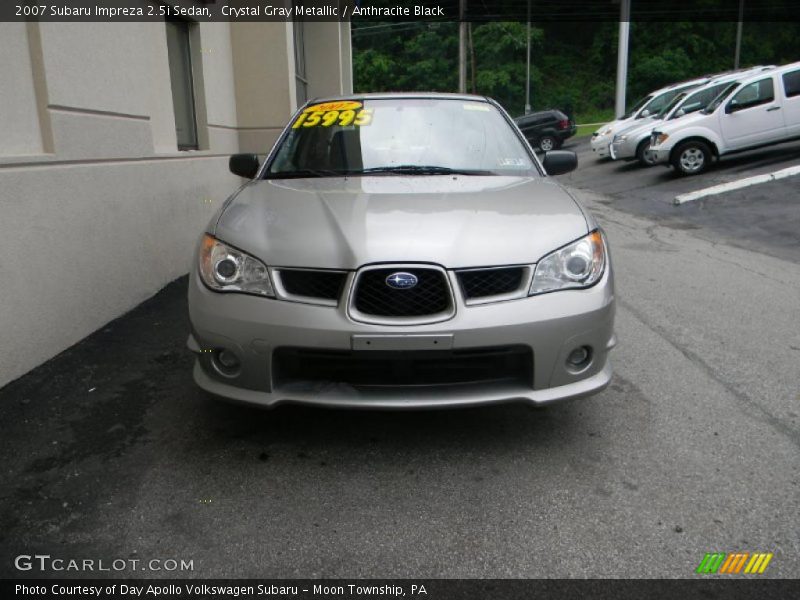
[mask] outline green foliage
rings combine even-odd
[[[458,49],[458,26],[454,23],[371,23],[360,30],[354,28],[353,45],[353,68],[356,91],[454,91],[458,85],[457,61]]]
[[[524,106],[526,71],[526,25],[519,23],[506,23],[495,22],[473,27],[473,40],[476,60],[475,77],[475,92],[495,98],[507,108],[520,103]],[[531,36],[531,48],[534,55],[539,51],[542,37],[542,30],[532,27]],[[533,68],[532,79],[534,86],[540,79],[540,73]],[[518,60],[521,55],[524,60]]]
[[[618,23],[579,22],[537,24],[531,28],[531,103],[534,110],[554,107],[572,111],[580,122],[600,122],[613,114],[617,50]],[[354,86],[356,91],[458,91],[458,24],[441,22],[388,23],[353,22],[353,54]],[[663,85],[732,68],[735,43],[736,22],[638,22],[631,25],[627,99],[629,107],[638,98]],[[513,115],[523,114],[525,102],[526,51],[526,24],[511,22],[472,23],[475,70],[473,74],[469,55],[467,89],[477,93],[495,98]],[[783,23],[744,23],[741,58],[742,66],[783,63],[800,60],[800,22],[787,21]]]

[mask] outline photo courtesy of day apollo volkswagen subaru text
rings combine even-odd
[[[549,176],[573,170],[578,162],[573,152],[549,151],[540,162],[508,115],[492,100],[479,96],[440,94],[371,94],[316,100],[298,110],[262,164],[256,155],[233,155],[230,170],[248,180],[222,206],[199,239],[188,294],[191,324],[188,346],[197,356],[193,376],[200,387],[219,397],[267,407],[289,402],[324,406],[386,408],[453,407],[517,401],[540,405],[596,393],[608,385],[612,373],[608,355],[615,344],[613,276],[607,243],[594,218]]]

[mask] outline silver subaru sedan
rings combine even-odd
[[[368,94],[314,101],[301,108],[293,117],[262,164],[256,155],[233,155],[230,170],[248,180],[222,206],[198,241],[189,287],[191,331],[187,346],[197,355],[193,378],[201,388],[221,398],[268,407],[289,403],[358,408],[456,407],[515,401],[541,405],[600,392],[610,381],[609,351],[615,345],[613,276],[607,242],[596,222],[565,189],[548,176],[573,170],[578,162],[573,152],[549,151],[540,163],[506,112],[492,100],[479,96],[440,94]]]

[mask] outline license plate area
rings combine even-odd
[[[353,335],[351,339],[351,346],[353,351],[412,351],[435,350],[450,350],[453,346],[453,334],[387,334],[383,335]]]

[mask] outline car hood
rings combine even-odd
[[[610,129],[609,134],[604,135],[610,135],[614,133],[618,128],[628,122],[627,118],[626,120],[617,120],[609,122],[603,125],[595,131],[593,135],[600,136],[605,134],[601,133]]]
[[[683,128],[690,126],[696,122],[705,120],[710,116],[700,111],[680,117],[676,119],[659,123],[654,128],[655,131],[667,133],[671,133]]]
[[[663,121],[654,117],[648,117],[628,125],[627,127],[623,127],[616,131],[616,135],[636,135],[646,131],[649,132],[660,123],[664,122]]]
[[[588,230],[586,218],[575,200],[553,180],[542,178],[491,176],[373,176],[369,177],[296,179],[255,181],[243,187],[223,210],[213,231],[217,238],[254,255],[269,265],[345,269],[355,269],[365,264],[380,262],[432,262],[451,268],[533,263],[546,254],[586,234]]]
[[[598,131],[610,128],[611,130],[608,136],[612,137],[621,131],[633,126],[638,126],[643,120],[632,117],[627,118],[614,121],[601,128]]]

